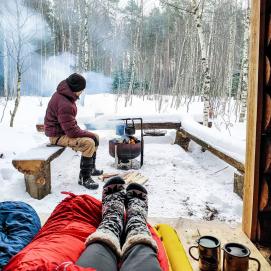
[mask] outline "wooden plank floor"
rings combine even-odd
[[[241,229],[241,225],[237,225],[236,227],[231,227],[227,224],[220,222],[199,221],[187,219],[159,218],[149,217],[148,222],[152,225],[161,224],[163,223],[168,224],[175,228],[182,242],[192,266],[195,271],[199,271],[198,262],[194,261],[188,254],[188,250],[190,246],[195,244],[195,240],[204,235],[212,235],[218,238],[221,242],[222,246],[228,242],[238,242],[243,244],[248,247],[251,251],[251,257],[257,258],[261,263],[261,271],[271,271],[271,266],[265,259],[259,251],[255,246],[246,236]],[[249,271],[256,271],[256,265],[252,261],[250,265]],[[49,215],[41,215],[40,216],[43,225],[46,221]],[[223,252],[221,257],[223,259]]]
[[[241,229],[241,224],[235,227],[231,227],[225,223],[204,221],[198,221],[186,219],[155,218],[149,218],[149,222],[152,225],[163,223],[169,224],[175,228],[183,244],[193,268],[195,271],[199,271],[198,262],[194,261],[188,254],[188,250],[190,246],[195,244],[195,240],[204,235],[212,235],[218,238],[221,242],[222,246],[228,242],[238,242],[243,244],[248,247],[251,251],[251,257],[255,257],[260,261],[262,266],[261,271],[271,271],[271,266],[265,259],[255,246],[246,236]],[[250,265],[249,271],[255,271],[257,266],[252,261]],[[221,254],[222,258],[223,258],[223,253]]]

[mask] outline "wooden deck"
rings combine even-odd
[[[262,266],[260,271],[270,271],[271,267],[268,263],[263,256],[255,246],[247,237],[242,230],[240,225],[233,227],[221,222],[216,222],[200,221],[178,218],[180,219],[168,218],[158,218],[150,217],[148,220],[151,225],[162,224],[169,224],[175,228],[182,242],[192,266],[195,271],[199,271],[198,262],[194,261],[188,254],[188,250],[190,246],[195,244],[195,239],[196,241],[200,235],[212,235],[218,238],[221,242],[222,246],[228,242],[239,242],[243,244],[248,247],[251,251],[251,256],[256,258],[260,261]],[[48,216],[44,214],[40,216],[42,224],[44,224],[48,217]],[[256,271],[253,261],[251,264],[249,271]]]
[[[266,260],[253,243],[247,237],[242,230],[241,225],[239,225],[232,227],[224,223],[220,222],[199,221],[187,219],[157,218],[149,218],[149,222],[153,225],[164,223],[169,224],[175,228],[181,240],[186,251],[194,271],[199,271],[198,262],[194,261],[188,254],[188,250],[191,245],[195,244],[195,240],[204,235],[212,235],[218,238],[221,242],[222,246],[229,242],[237,242],[241,243],[246,246],[251,250],[251,257],[257,258],[261,263],[261,271],[271,271],[271,266]],[[257,266],[253,261],[250,265],[249,271],[255,271]],[[223,259],[223,252],[222,257]]]

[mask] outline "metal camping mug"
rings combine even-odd
[[[260,271],[261,267],[260,263],[257,259],[249,257],[251,252],[250,251],[247,247],[241,244],[235,243],[229,243],[225,244],[223,248],[222,248],[224,252],[223,257],[223,271],[248,271],[249,269],[249,260],[256,261],[258,265],[258,267],[257,271]]]
[[[212,236],[202,236],[196,241],[198,245],[196,246],[191,246],[189,249],[189,253],[191,257],[195,260],[199,262],[199,267],[201,271],[220,271],[220,264],[221,254],[220,241],[216,238]],[[192,255],[191,250],[194,248],[198,248],[199,257],[197,258]]]

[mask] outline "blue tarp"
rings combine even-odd
[[[23,249],[26,245],[30,243],[41,227],[40,219],[34,209],[29,205],[23,202],[9,201],[4,202],[0,202],[0,269],[7,264],[11,257],[13,256]]]

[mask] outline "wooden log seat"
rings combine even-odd
[[[263,178],[261,186],[260,198],[259,201],[259,210],[262,211],[267,211],[271,212],[271,177],[268,173],[268,175],[264,175]]]
[[[16,157],[12,161],[13,166],[20,172],[24,174],[26,190],[30,195],[32,197],[39,200],[43,198],[51,192],[51,173],[50,162],[56,158],[63,152],[65,148],[57,146],[49,145],[44,145],[31,149],[24,153],[20,154]]]
[[[210,144],[186,131],[182,128],[177,132],[179,133],[179,137],[185,137],[191,139],[203,148],[207,150],[219,158],[235,168],[241,173],[243,174],[245,170],[244,168],[244,164],[241,162],[232,157],[231,158],[228,154],[224,153],[216,148],[215,146],[210,145]]]

